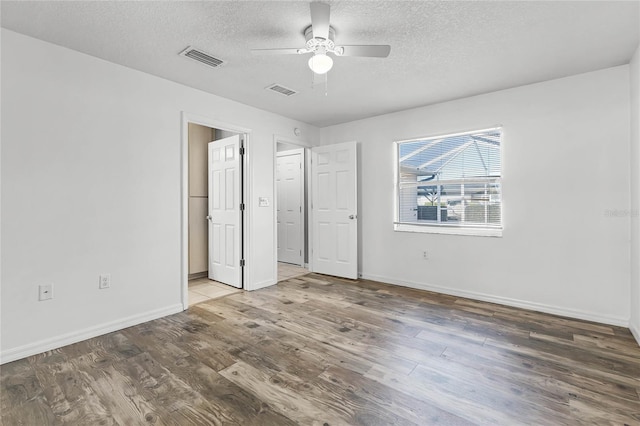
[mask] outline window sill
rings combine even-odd
[[[455,227],[434,226],[399,223],[395,223],[394,226],[394,231],[399,232],[429,233],[434,234],[460,235],[469,236],[498,237],[502,237],[503,229],[479,228]]]

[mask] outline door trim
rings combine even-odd
[[[304,150],[304,156],[305,178],[309,170],[311,154],[310,155],[311,145],[305,140],[299,140],[291,139],[287,137],[274,134],[273,139],[273,183],[274,187],[273,218],[273,239],[274,243],[273,248],[274,255],[273,274],[275,278],[274,283],[278,283],[278,267],[277,246],[278,242],[277,227],[277,195],[277,163],[277,144],[282,143],[295,146]],[[308,261],[303,263],[306,268],[310,269],[311,256],[310,255],[311,239],[312,237],[310,228],[308,228],[308,232],[306,244],[305,257]],[[303,182],[303,190],[307,190],[308,199],[306,204],[303,202],[303,218],[308,216],[307,212],[310,212],[311,201],[310,186],[309,181],[306,189]]]
[[[235,124],[224,122],[211,117],[181,111],[181,120],[180,161],[180,203],[181,207],[180,218],[180,278],[182,308],[186,311],[189,307],[188,298],[188,122],[208,127],[237,133],[244,134],[244,142],[245,154],[242,163],[243,182],[241,190],[244,196],[245,210],[242,221],[243,234],[242,240],[245,263],[251,265],[250,258],[251,234],[249,226],[251,222],[248,218],[252,210],[250,184],[252,177],[251,157],[250,152],[252,130]],[[242,289],[251,289],[251,267],[244,267],[242,275]]]

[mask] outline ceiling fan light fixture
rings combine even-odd
[[[333,64],[332,58],[327,55],[323,53],[316,53],[309,59],[308,64],[310,68],[314,73],[319,74],[324,74],[328,72],[332,68]]]

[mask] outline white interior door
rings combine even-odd
[[[315,272],[353,279],[357,278],[358,249],[357,242],[357,151],[355,142],[343,143],[312,148],[311,178],[312,182],[312,271]]]
[[[241,158],[240,154],[241,140],[239,135],[229,137],[208,143],[208,195],[209,205],[208,212],[209,278],[238,288],[242,288],[241,249],[242,226],[241,193]]]
[[[303,149],[278,152],[276,162],[277,222],[277,237],[278,261],[301,265],[303,265],[304,229],[302,208],[304,197],[303,157],[305,153]]]

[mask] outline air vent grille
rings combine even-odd
[[[225,61],[208,54],[200,50],[193,48],[189,46],[180,53],[181,56],[187,57],[202,63],[211,67],[216,68],[220,67],[225,64]]]
[[[298,92],[292,89],[290,89],[278,84],[274,84],[269,86],[265,89],[270,90],[276,92],[285,96],[291,96],[297,94]]]

